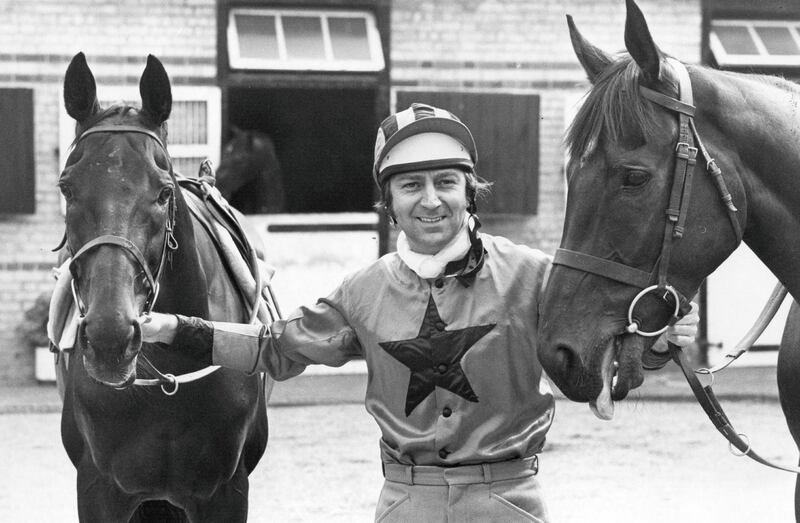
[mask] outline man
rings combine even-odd
[[[249,372],[266,371],[279,380],[297,375],[314,362],[338,367],[356,356],[366,359],[370,377],[366,394],[366,407],[382,431],[380,448],[386,480],[376,509],[376,521],[444,522],[449,521],[547,521],[547,514],[537,478],[538,456],[553,418],[554,399],[537,358],[538,306],[552,258],[543,253],[500,237],[477,233],[476,199],[488,189],[474,172],[478,154],[470,131],[457,117],[444,110],[420,103],[385,119],[377,134],[373,175],[383,197],[381,205],[399,230],[397,250],[346,278],[331,295],[268,326],[231,324],[156,314],[143,327],[144,340],[173,343],[172,350],[193,350],[200,360]],[[671,328],[670,339],[685,346],[695,338],[696,315]]]

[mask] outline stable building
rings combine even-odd
[[[559,244],[565,200],[563,133],[588,85],[569,42],[565,14],[572,14],[584,35],[606,51],[623,50],[624,2],[613,0],[271,0],[143,0],[133,3],[91,0],[19,2],[0,0],[4,15],[0,21],[0,144],[0,313],[0,384],[28,383],[34,380],[34,353],[15,329],[37,296],[51,289],[56,255],[51,252],[63,236],[63,213],[56,181],[73,135],[73,123],[64,111],[60,93],[65,69],[74,53],[84,52],[97,80],[100,102],[138,101],[138,82],[148,53],[160,58],[172,80],[174,103],[169,123],[169,149],[178,171],[191,177],[204,157],[219,165],[221,150],[235,128],[262,131],[271,137],[284,174],[285,213],[250,216],[267,239],[299,255],[314,247],[333,252],[324,242],[338,234],[366,234],[368,258],[393,249],[393,231],[373,208],[377,195],[370,175],[376,127],[385,116],[416,101],[442,106],[460,116],[475,134],[479,152],[478,174],[494,183],[492,198],[478,204],[485,230],[552,252]],[[793,2],[773,0],[758,2],[710,0],[639,1],[660,47],[685,62],[793,75],[798,71],[800,12]],[[337,251],[352,251],[350,236],[342,236]],[[327,275],[331,286],[338,275]]]

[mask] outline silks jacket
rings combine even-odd
[[[365,406],[380,426],[382,460],[387,463],[446,466],[492,462],[530,457],[541,450],[554,413],[554,398],[537,357],[538,308],[551,258],[541,252],[488,234],[481,234],[485,255],[472,280],[452,277],[428,280],[418,277],[394,252],[384,256],[371,265],[347,277],[331,295],[310,307],[300,307],[285,319],[266,326],[213,322],[213,363],[248,372],[266,371],[278,381],[300,374],[309,363],[339,366],[353,358],[364,357],[369,372]]]

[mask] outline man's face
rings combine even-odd
[[[468,205],[466,194],[466,178],[464,172],[455,168],[441,168],[439,169],[423,170],[397,174],[390,178],[389,185],[392,201],[392,209],[400,229],[405,232],[410,248],[415,252],[423,254],[435,254],[451,241],[459,230],[465,218]]]

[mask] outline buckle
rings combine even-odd
[[[693,146],[686,142],[678,142],[675,149],[677,156],[681,157],[685,157],[687,159],[695,159],[698,152],[698,148]]]

